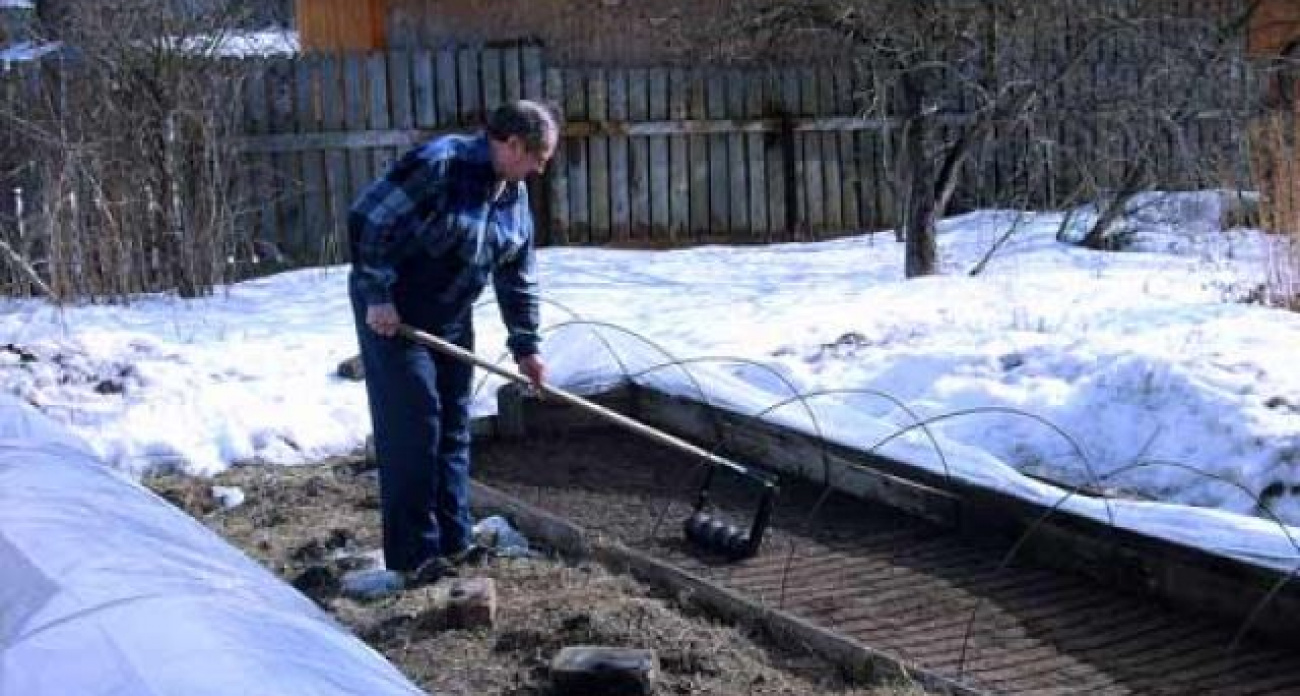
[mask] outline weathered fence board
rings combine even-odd
[[[568,241],[581,244],[590,243],[591,213],[588,203],[589,197],[587,167],[588,139],[575,137],[567,138],[569,159],[569,179],[571,230]],[[587,97],[586,80],[581,74],[571,73],[564,80],[566,119],[571,122],[585,121],[587,117]]]
[[[727,136],[728,158],[726,168],[730,178],[729,205],[729,224],[727,229],[730,239],[735,242],[743,242],[751,238],[752,226],[749,214],[748,187],[749,178],[753,175],[752,169],[748,166],[746,134],[735,132]],[[726,111],[729,118],[744,119],[746,106],[744,74],[738,71],[730,71],[723,77],[726,81]]]
[[[778,232],[792,230],[794,226],[788,216],[787,205],[794,205],[789,196],[787,176],[787,166],[793,166],[786,152],[786,147],[792,144],[787,136],[788,130],[782,125],[778,130],[764,134],[763,144],[766,169],[765,173],[768,196],[768,217],[769,221],[766,238],[769,242],[777,237]],[[782,112],[782,85],[778,73],[768,71],[762,78],[764,86],[763,107],[765,112],[771,111]]]
[[[687,163],[690,173],[689,200],[690,212],[687,233],[693,236],[699,231],[708,229],[710,212],[709,203],[710,194],[709,181],[709,146],[708,137],[703,135],[691,135],[688,140]],[[700,121],[707,119],[705,96],[706,83],[703,71],[696,70],[686,76],[688,93],[687,108],[689,119]]]
[[[273,198],[274,186],[270,153],[263,153],[250,157],[248,164],[249,177],[252,182],[250,188],[253,195],[250,204],[257,201],[258,213],[250,219],[252,237],[274,241],[278,236]],[[270,133],[266,72],[256,70],[247,81],[246,120],[250,134]]]
[[[864,228],[860,210],[861,184],[854,141],[854,134],[850,131],[843,131],[836,134],[837,159],[842,169],[843,185],[842,192],[843,230],[858,230]],[[837,98],[834,107],[838,113],[853,113],[855,109],[854,100],[854,87],[851,69],[842,67],[834,72],[834,86]]]
[[[384,55],[376,54],[368,57],[366,64],[366,75],[369,97],[367,125],[372,131],[386,131],[390,125],[389,105],[394,103],[396,97],[388,90],[387,71],[388,65]],[[354,187],[358,192],[363,182],[371,180],[386,168],[392,147],[383,146],[370,149],[369,167],[361,180],[354,182]]]
[[[671,185],[670,142],[667,136],[649,136],[649,180],[648,189],[650,217],[648,238],[653,239],[671,238],[670,216],[672,192]],[[665,120],[669,118],[669,71],[657,70],[648,77],[648,119]]]
[[[413,81],[415,53],[408,51],[394,51],[387,56],[388,82],[391,90],[390,111],[390,120],[392,128],[405,129],[414,128],[416,119]]]
[[[330,208],[332,223],[330,230],[331,236],[328,249],[338,254],[327,256],[320,261],[336,261],[342,258],[347,247],[346,224],[346,212],[349,206],[351,191],[347,174],[347,158],[345,150],[324,150],[326,185],[329,191]],[[323,61],[321,98],[323,118],[323,128],[327,130],[340,130],[344,128],[344,99],[342,91],[342,81],[343,67],[341,58],[330,56]]]
[[[816,233],[823,229],[826,221],[825,208],[827,199],[823,187],[823,166],[820,133],[800,133],[802,156],[804,163],[804,177],[807,223],[810,238],[816,238]],[[799,111],[801,115],[810,116],[816,113],[819,107],[818,91],[819,87],[816,72],[812,69],[803,69],[799,73],[800,93]]]
[[[727,153],[728,147],[727,136],[722,134],[711,134],[708,139],[708,170],[709,200],[708,231],[714,235],[727,233],[729,226],[729,197],[731,192],[729,186],[730,164]],[[725,76],[717,72],[713,72],[705,76],[706,94],[706,116],[711,119],[729,119],[725,97]]]
[[[571,224],[570,208],[569,165],[570,138],[562,138],[557,145],[555,156],[549,168],[549,177],[551,184],[549,191],[550,224],[541,226],[538,231],[542,236],[541,241],[554,244],[567,244]],[[563,73],[558,69],[549,69],[546,73],[546,98],[563,109],[565,90]]]
[[[650,218],[649,164],[649,137],[634,137],[629,144],[629,185],[631,238],[635,240],[645,240],[651,238],[649,231],[651,223]],[[630,69],[627,74],[628,104],[627,118],[632,121],[644,121],[649,119],[649,96],[645,70],[641,69]]]
[[[528,46],[523,48],[521,57],[522,65],[522,94],[524,98],[535,99],[542,97],[546,72],[541,49],[536,46]]]
[[[412,54],[412,98],[415,111],[414,123],[416,127],[426,129],[435,127],[438,122],[437,97],[434,77],[436,64],[435,53],[421,48]]]
[[[475,124],[480,123],[483,119],[482,103],[483,99],[483,94],[480,88],[480,63],[481,51],[471,48],[461,48],[457,53],[457,65],[459,93],[459,107],[456,111],[458,125]]]
[[[321,239],[327,238],[329,202],[326,186],[324,157],[319,150],[300,153],[299,160],[302,183],[301,189],[302,225],[292,237],[295,248],[308,252],[311,257],[318,258],[325,255],[325,250],[321,248]],[[314,60],[301,60],[296,62],[294,79],[296,84],[296,133],[309,133],[319,130],[322,126],[320,111],[317,107],[321,73],[319,62]]]
[[[591,227],[588,238],[591,243],[603,244],[610,241],[611,223],[610,207],[611,195],[609,163],[610,137],[597,134],[589,139],[587,163],[589,167],[588,181],[589,185],[588,201],[591,207]],[[603,69],[594,69],[588,72],[585,86],[588,98],[587,107],[587,119],[604,122],[608,117],[608,84]]]
[[[502,99],[508,102],[523,98],[523,85],[520,49],[516,47],[501,50],[502,74]]]
[[[302,243],[303,214],[301,156],[290,151],[270,154],[270,164],[271,188],[267,191],[273,199],[272,223],[275,229],[274,241],[281,246],[294,247]],[[295,87],[293,63],[284,59],[273,59],[267,66],[267,125],[271,132],[296,130]]]
[[[438,52],[436,70],[436,89],[439,126],[449,126],[456,124],[459,104],[457,86],[457,74],[456,53],[454,49],[443,49]]]
[[[763,134],[750,133],[743,136],[748,170],[748,219],[751,238],[755,241],[768,241],[772,231],[768,224],[767,205],[767,165]],[[751,71],[744,75],[744,94],[743,117],[748,118],[761,118],[764,113],[764,75],[757,71]]]
[[[347,130],[358,131],[366,129],[366,108],[368,92],[365,85],[365,63],[369,57],[362,55],[350,55],[344,59],[344,89],[343,93],[345,122]],[[347,152],[348,166],[348,174],[347,195],[350,200],[358,194],[364,185],[371,177],[371,162],[368,149],[352,149]]]
[[[673,244],[687,237],[690,224],[690,193],[692,174],[689,156],[689,141],[684,135],[677,135],[669,138],[670,193],[668,243]],[[688,82],[687,73],[681,69],[674,69],[669,72],[668,84],[669,98],[669,118],[673,120],[684,120],[688,118]]]
[[[494,49],[487,49],[480,52],[480,75],[482,86],[482,101],[484,114],[489,113],[502,103],[504,99],[502,62],[500,52]]]
[[[901,218],[899,198],[900,179],[893,173],[892,166],[896,157],[894,144],[898,133],[893,129],[885,129],[878,133],[863,132],[862,137],[866,144],[864,148],[864,165],[870,169],[868,175],[872,182],[872,189],[875,208],[871,219],[875,226],[886,226]]]
[[[626,244],[630,239],[630,193],[631,179],[628,136],[624,135],[609,138],[609,166],[610,216],[611,242]],[[626,72],[620,69],[612,71],[607,75],[608,103],[608,119],[615,122],[626,121],[628,116],[628,100]]]

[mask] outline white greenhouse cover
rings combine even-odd
[[[276,694],[280,696],[423,694],[377,653],[345,631],[314,604],[191,518],[140,486],[117,476],[95,458],[88,445],[21,401],[0,394],[0,696],[112,696]]]

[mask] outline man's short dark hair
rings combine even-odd
[[[560,128],[560,116],[558,110],[552,104],[531,100],[518,100],[498,106],[489,116],[486,129],[489,136],[496,140],[503,141],[514,135],[521,138],[530,152],[541,153],[545,147],[547,134],[553,132],[558,139]]]

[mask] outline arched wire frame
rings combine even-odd
[[[1258,506],[1279,529],[1300,558],[1300,547],[1285,524],[1260,497],[1254,494],[1242,484],[1227,477],[1202,471],[1184,463],[1163,460],[1145,459],[1109,472],[1104,478],[1113,479],[1135,471],[1157,467],[1167,467],[1176,468],[1236,488],[1255,500]],[[1236,649],[1265,609],[1300,571],[1300,560],[1294,567],[1275,582],[1268,592],[1263,595],[1238,629],[1226,649],[1229,653]],[[997,572],[1003,572],[1036,531],[1040,528],[1072,498],[1081,491],[1075,489],[1067,491],[1030,524],[1024,532],[1003,556],[997,568]],[[966,665],[969,644],[979,612],[988,600],[980,598],[972,610],[964,635],[958,669],[958,674],[964,674]],[[1116,527],[1113,518],[1110,524],[1113,531]]]

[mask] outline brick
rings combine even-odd
[[[497,606],[497,597],[494,579],[488,578],[453,578],[432,588],[431,601],[428,607],[417,616],[416,623],[425,630],[467,629],[490,628],[495,625]]]

